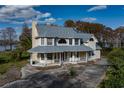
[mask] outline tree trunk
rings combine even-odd
[[[6,45],[4,45],[5,50],[6,52]]]
[[[7,47],[6,44],[7,46],[6,42],[5,40],[3,45],[4,45],[5,52],[7,48],[5,47]]]
[[[10,49],[12,52],[12,44],[10,44]]]

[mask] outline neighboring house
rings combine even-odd
[[[32,25],[32,49],[31,49],[27,51],[31,53],[30,64],[33,66],[43,66],[56,65],[60,65],[68,63],[76,64],[77,63],[87,63],[88,61],[92,61],[98,59],[100,59],[100,50],[101,48],[97,45],[98,41],[94,36],[93,34],[82,33],[77,31],[73,28],[63,27],[57,26],[43,25],[39,25],[35,23],[37,22],[33,22]]]

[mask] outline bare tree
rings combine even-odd
[[[7,47],[6,49],[7,45],[7,33],[5,29],[2,29],[1,32],[1,45],[3,45],[6,51]]]
[[[10,45],[10,50],[14,49],[13,48],[13,44],[14,45],[17,39],[16,31],[11,27],[8,27],[2,30],[1,31],[1,41],[3,42],[1,42],[5,49],[6,51],[8,45],[9,47]]]
[[[7,33],[6,33],[8,37],[8,41],[10,48],[11,51],[13,48],[12,49],[13,43],[14,45],[17,38],[16,32],[15,29],[14,29],[11,27],[7,27],[6,30]]]

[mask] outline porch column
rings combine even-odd
[[[47,38],[44,38],[44,45],[47,45]]]
[[[62,66],[61,57],[61,53],[59,53],[59,61]]]
[[[47,54],[45,53],[44,55],[45,65],[47,65]]]
[[[55,53],[53,53],[52,56],[52,63],[56,62],[55,61]]]
[[[75,45],[75,39],[72,39],[72,45]]]
[[[88,62],[88,52],[86,52],[86,62]]]
[[[82,45],[80,43],[80,38],[78,41],[78,45]]]
[[[72,59],[73,63],[75,61],[75,57],[74,53],[76,52],[72,52],[72,57],[73,61]]]
[[[30,55],[30,63],[32,66],[32,52]]]

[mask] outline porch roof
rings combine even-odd
[[[77,52],[82,51],[91,51],[93,50],[89,47],[84,45],[80,46],[38,46],[29,50],[28,51],[28,52],[33,53],[49,53],[62,52],[70,52],[79,51]]]

